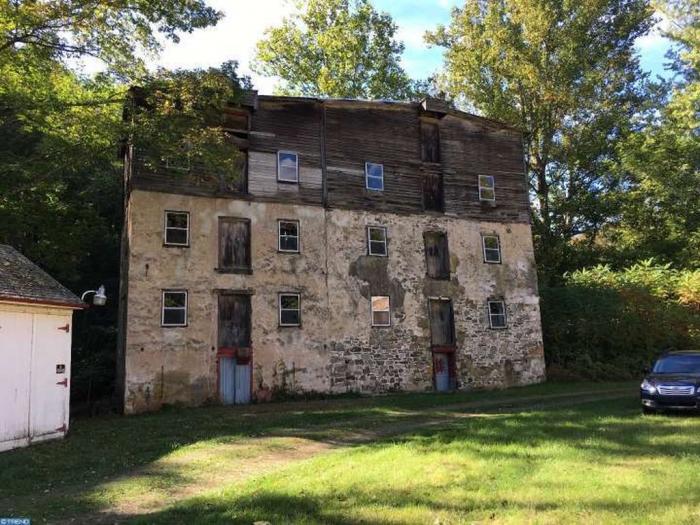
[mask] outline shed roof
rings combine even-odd
[[[78,297],[65,287],[11,246],[0,244],[0,300],[82,308],[87,306]]]

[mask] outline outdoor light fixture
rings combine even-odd
[[[103,306],[106,304],[107,298],[104,285],[100,285],[100,287],[96,290],[89,290],[83,293],[80,299],[84,301],[87,294],[94,293],[93,302],[94,306]]]

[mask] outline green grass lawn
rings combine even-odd
[[[165,523],[385,523],[617,523],[700,523],[700,417],[641,416],[634,384],[550,384],[490,393],[437,395],[405,395],[239,408],[184,409],[127,418],[116,417],[76,421],[67,440],[0,454],[0,515],[30,516],[37,521]]]

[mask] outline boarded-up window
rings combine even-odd
[[[454,346],[455,342],[454,333],[454,318],[451,300],[447,299],[431,299],[430,302],[431,342],[433,346]]]
[[[427,173],[423,175],[422,184],[424,210],[432,211],[443,211],[443,192],[442,175],[439,173]]]
[[[425,251],[427,271],[427,275],[432,278],[439,279],[449,279],[450,275],[450,269],[448,243],[447,234],[443,232],[425,232],[424,237]]]
[[[440,152],[439,129],[437,123],[422,121],[421,124],[421,159],[425,162],[429,162],[436,163],[440,162]]]
[[[221,294],[218,301],[219,313],[219,329],[218,342],[219,348],[246,348],[250,346],[251,320],[251,306],[250,295],[244,294]]]
[[[219,219],[219,271],[224,271],[245,273],[251,271],[250,240],[250,221],[246,219],[223,217]]]

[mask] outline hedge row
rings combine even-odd
[[[621,271],[614,271],[605,266],[575,272],[566,276],[565,286],[541,289],[543,331],[549,378],[572,378],[597,380],[635,378],[664,350],[700,348],[700,271],[681,271],[646,261]]]

